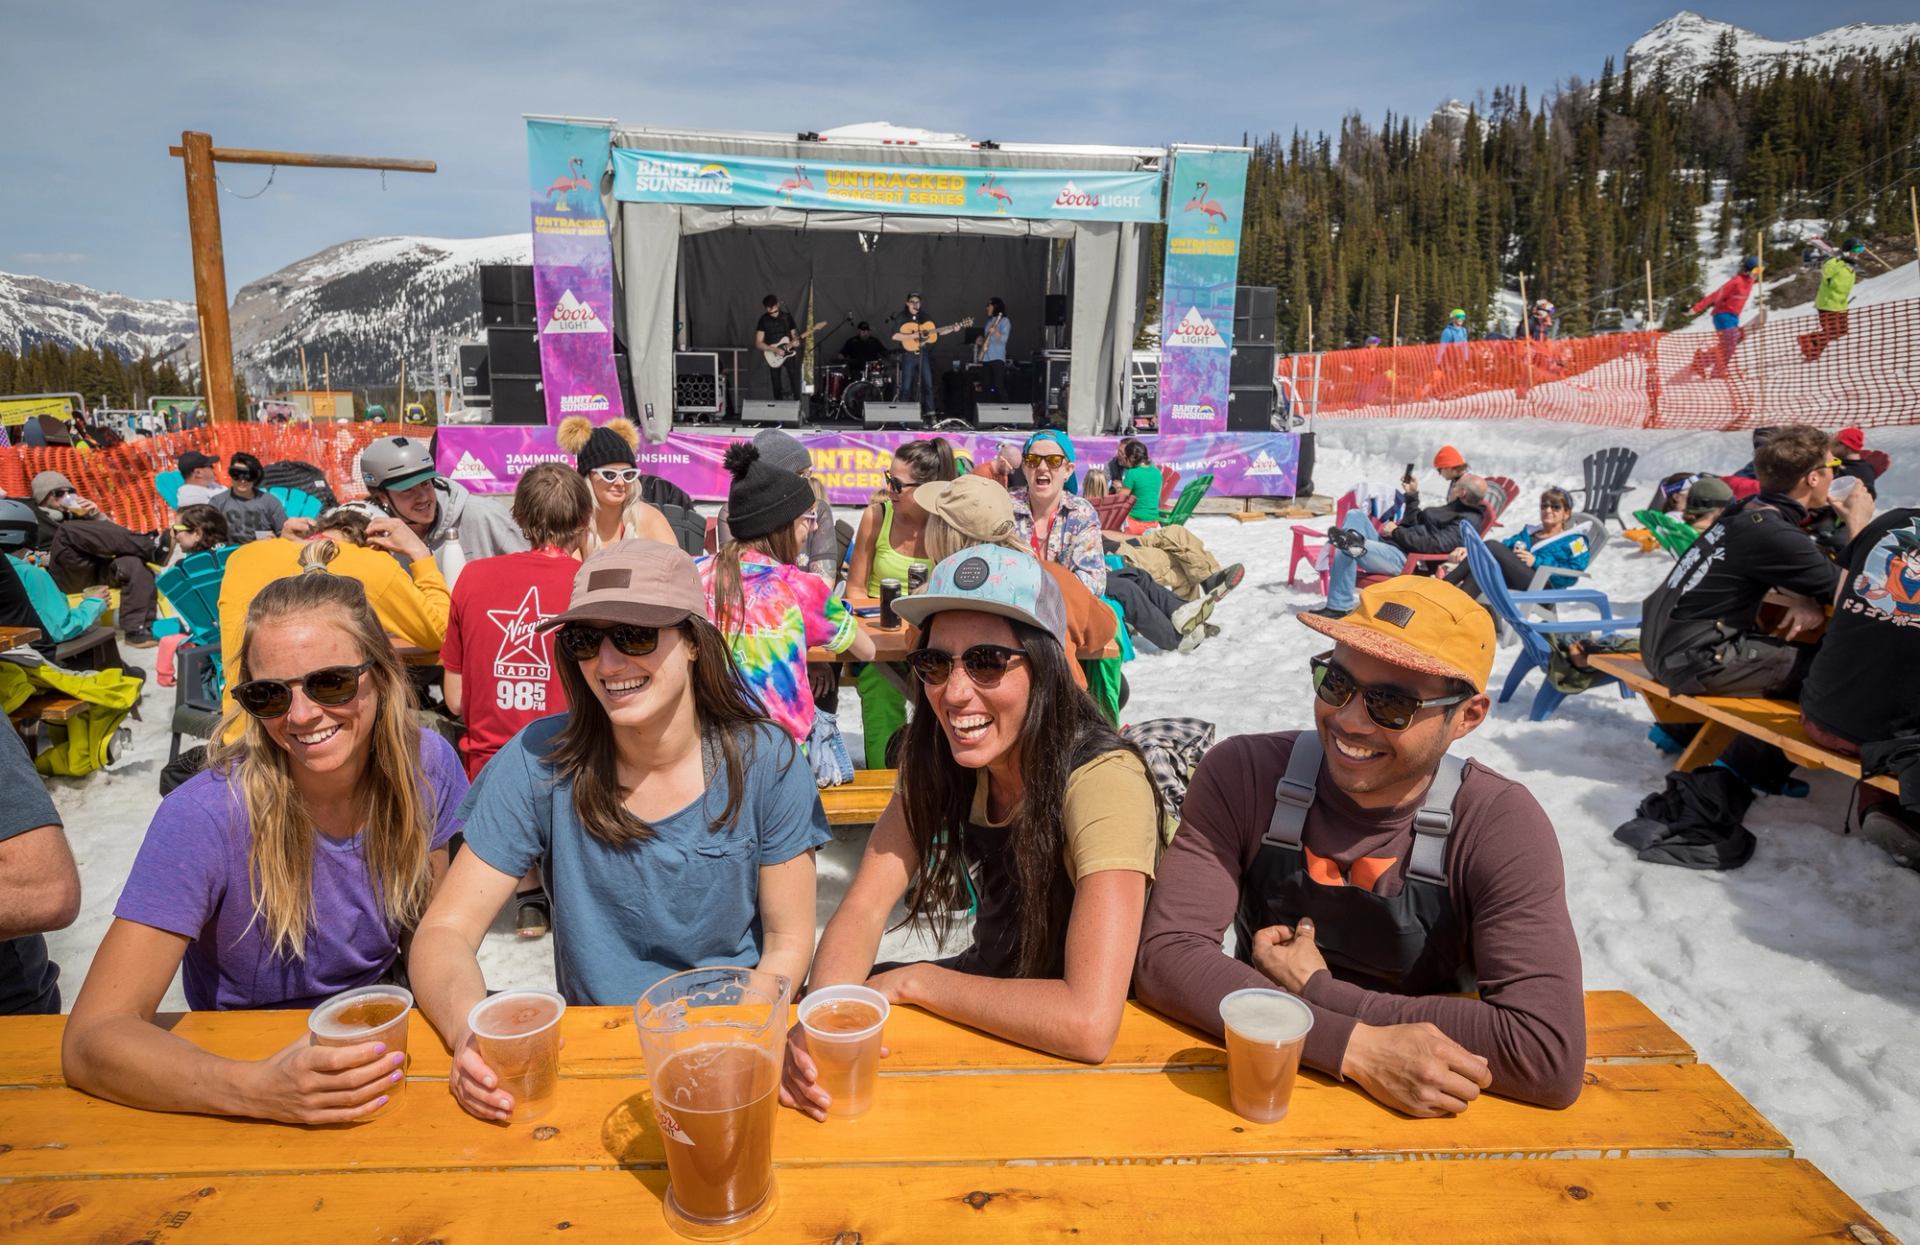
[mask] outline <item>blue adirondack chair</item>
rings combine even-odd
[[[1500,568],[1477,533],[1467,530],[1465,545],[1472,574],[1497,622],[1517,636],[1522,647],[1504,682],[1498,702],[1507,703],[1531,671],[1537,668],[1543,672],[1543,682],[1530,708],[1530,721],[1549,719],[1567,694],[1555,689],[1544,675],[1551,657],[1547,636],[1619,631],[1639,628],[1641,619],[1615,617],[1610,599],[1599,590],[1578,588],[1556,591],[1514,592],[1508,588]],[[1526,617],[1520,607],[1530,604],[1586,605],[1598,611],[1598,619],[1542,621]],[[1632,698],[1632,689],[1621,683],[1622,698]]]
[[[218,598],[227,560],[237,546],[228,546],[217,550],[191,554],[156,575],[156,586],[187,625],[189,641],[197,645],[217,645],[219,641]]]
[[[270,486],[264,491],[280,500],[288,518],[305,518],[318,516],[323,508],[320,499],[303,490],[284,486]]]
[[[182,474],[177,470],[169,470],[155,474],[154,481],[156,491],[169,508],[178,510],[178,492],[184,482]]]
[[[176,700],[171,726],[170,761],[178,756],[184,737],[207,737],[221,716],[221,698],[224,679],[221,657],[218,600],[227,561],[237,546],[229,546],[216,550],[191,554],[156,575],[156,585],[187,626],[187,641],[175,651]]]

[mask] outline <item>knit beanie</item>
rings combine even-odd
[[[759,449],[753,443],[735,443],[726,453],[722,462],[733,478],[728,494],[727,519],[732,537],[744,540],[766,536],[790,524],[813,509],[816,497],[807,481],[793,472],[775,468],[762,460]]]
[[[576,456],[577,468],[583,476],[601,467],[612,466],[633,467],[637,465],[635,454],[638,442],[638,429],[627,419],[615,419],[596,427],[586,417],[576,415],[565,418],[556,432],[556,440],[562,448]]]
[[[798,439],[781,429],[770,428],[761,430],[754,436],[752,443],[758,450],[762,462],[776,469],[798,474],[812,467],[812,456]]]

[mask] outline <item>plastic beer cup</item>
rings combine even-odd
[[[499,1089],[512,1096],[511,1120],[517,1123],[538,1119],[552,1108],[558,1083],[559,1022],[567,1007],[564,998],[555,992],[533,989],[503,991],[476,1003],[466,1020],[480,1056],[497,1077]]]
[[[309,1018],[310,1044],[340,1048],[370,1042],[385,1043],[388,1052],[402,1053],[401,1071],[405,1072],[409,1024],[414,998],[406,988],[393,985],[374,985],[342,991],[311,1011]],[[386,1090],[389,1101],[386,1105],[359,1118],[367,1120],[386,1113],[407,1084],[404,1077]]]
[[[653,1110],[670,1174],[663,1215],[674,1232],[697,1241],[733,1241],[748,1234],[771,1219],[778,1202],[772,1157],[773,1125],[778,1106],[778,1083],[789,1023],[791,982],[787,977],[754,969],[727,967],[688,970],[663,979],[645,992],[635,1004],[636,1030],[648,1068]]]
[[[810,992],[798,1007],[798,1017],[807,1035],[807,1048],[816,1066],[818,1082],[831,1098],[826,1112],[831,1118],[854,1119],[866,1113],[872,1105],[884,1028],[891,1009],[884,995],[867,987],[849,984],[825,987]]]
[[[1227,994],[1220,1005],[1227,1049],[1229,1099],[1234,1112],[1255,1123],[1276,1123],[1287,1116],[1304,1042],[1314,1020],[1306,1004],[1291,994],[1276,989],[1248,988]]]

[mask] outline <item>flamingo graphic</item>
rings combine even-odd
[[[1006,214],[1013,205],[1013,199],[1009,192],[997,183],[997,175],[989,173],[984,177],[981,185],[977,192],[977,196],[989,197],[996,202],[996,213]]]
[[[1217,233],[1219,226],[1227,223],[1228,217],[1220,203],[1206,197],[1209,187],[1206,181],[1195,182],[1194,197],[1188,200],[1184,207],[1185,212],[1200,211],[1207,217],[1209,233]]]
[[[777,191],[786,201],[791,202],[795,191],[803,188],[810,190],[815,189],[808,176],[804,165],[795,165],[794,170],[794,177],[787,179],[777,186]]]
[[[543,191],[554,211],[571,211],[570,199],[574,192],[589,190],[590,184],[585,178],[582,158],[575,156],[568,159],[569,174],[558,177]]]

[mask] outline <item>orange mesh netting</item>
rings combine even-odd
[[[1814,316],[1759,317],[1732,335],[1708,331],[1629,333],[1552,341],[1494,341],[1333,351],[1318,356],[1318,418],[1542,419],[1610,426],[1728,430],[1791,422],[1869,427],[1911,423],[1920,411],[1920,300],[1862,306],[1849,312],[1844,324]],[[1281,375],[1291,377],[1304,409],[1313,409],[1316,381],[1312,356],[1281,360]]]
[[[85,451],[63,446],[0,446],[0,487],[8,496],[26,497],[33,475],[50,469],[65,474],[82,496],[97,503],[112,520],[133,531],[154,531],[171,520],[172,512],[157,495],[153,480],[158,473],[175,469],[177,455],[191,448],[203,451],[225,462],[236,450],[252,453],[266,464],[289,459],[312,463],[322,470],[340,501],[361,499],[367,494],[354,469],[361,449],[382,436],[413,435],[418,431],[393,423],[363,423],[326,426],[239,423],[208,426],[190,431],[133,440],[103,451]]]

